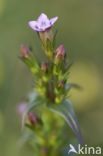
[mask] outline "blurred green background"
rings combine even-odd
[[[70,98],[73,102],[75,110],[77,114],[82,131],[86,144],[93,146],[103,146],[103,82],[103,0],[50,0],[0,0],[0,156],[33,156],[33,151],[25,147],[19,153],[18,146],[18,142],[20,138],[21,134],[21,129],[20,120],[17,113],[17,106],[26,96],[32,88],[32,79],[31,75],[26,68],[22,62],[18,59],[19,53],[19,48],[22,42],[31,45],[36,52],[40,50],[38,41],[37,36],[28,26],[28,21],[31,20],[36,19],[41,12],[45,13],[50,17],[59,16],[59,19],[55,26],[58,30],[57,41],[57,45],[63,42],[69,55],[69,60],[73,61],[73,65],[71,69],[70,81],[75,82],[81,85],[83,89],[82,91],[72,90],[70,93]],[[39,54],[38,57],[42,57]]]

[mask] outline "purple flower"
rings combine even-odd
[[[57,21],[58,17],[54,17],[50,19],[48,18],[46,14],[42,13],[38,18],[36,21],[29,21],[29,23],[28,23],[30,27],[34,30],[38,32],[42,32],[47,30],[47,29],[52,27],[56,21]]]

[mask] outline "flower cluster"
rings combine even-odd
[[[60,104],[62,101],[67,95],[66,87],[65,86],[67,82],[67,79],[69,72],[68,73],[69,66],[66,60],[66,54],[65,49],[63,44],[59,45],[56,49],[54,44],[55,40],[55,36],[56,34],[52,32],[52,27],[56,21],[57,21],[58,17],[51,18],[50,21],[48,18],[43,12],[36,21],[31,21],[28,23],[31,28],[38,33],[39,37],[41,41],[44,52],[46,59],[47,60],[40,63],[38,63],[35,57],[31,53],[29,48],[23,45],[21,47],[21,58],[27,65],[35,77],[35,90],[49,102],[47,103],[51,103],[56,104],[54,103]]]

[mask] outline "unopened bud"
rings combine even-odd
[[[58,84],[59,89],[60,88],[63,88],[65,83],[63,82],[65,81],[60,81]]]
[[[55,102],[56,104],[60,104],[61,103],[63,99],[63,95],[59,94],[61,95],[57,95],[56,99],[55,97]]]
[[[65,50],[64,45],[60,45],[56,50],[55,61],[56,64],[60,62],[60,61],[64,59],[65,55]]]
[[[48,68],[48,63],[42,63],[41,65],[41,69],[43,72],[47,72]]]
[[[61,98],[57,97],[55,99],[55,103],[58,104],[60,104],[61,100]]]
[[[28,58],[30,50],[26,45],[21,45],[20,48],[21,57],[24,58]]]
[[[29,112],[28,115],[28,119],[31,125],[34,125],[41,122],[41,121],[37,116],[37,115],[31,112]]]

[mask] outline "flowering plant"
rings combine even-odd
[[[82,144],[82,138],[78,122],[74,111],[71,103],[68,97],[69,90],[75,85],[69,83],[68,78],[70,72],[69,70],[71,65],[68,61],[67,54],[63,44],[60,45],[56,48],[55,42],[56,38],[56,31],[55,34],[52,30],[53,25],[57,21],[58,17],[56,17],[49,19],[43,12],[36,21],[31,21],[28,23],[30,28],[37,32],[39,38],[41,43],[42,48],[44,52],[44,60],[41,62],[34,56],[30,48],[29,49],[26,45],[22,45],[20,49],[21,54],[20,57],[22,61],[26,64],[33,76],[34,84],[33,91],[30,95],[28,99],[28,103],[23,114],[22,125],[28,129],[30,135],[29,140],[34,148],[35,152],[35,156],[42,156],[40,155],[49,156],[54,156],[61,155],[60,149],[65,143],[65,120],[76,136],[80,144]]]

